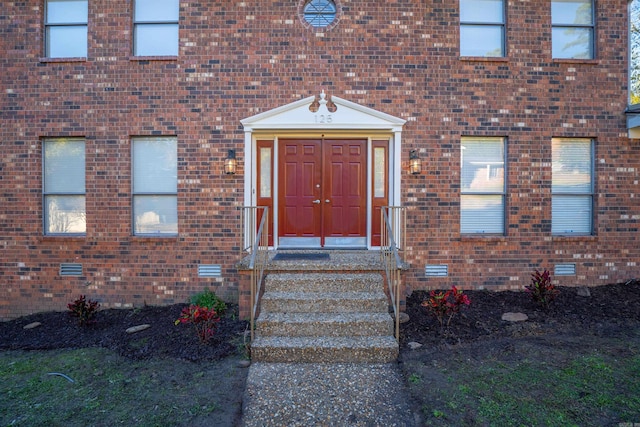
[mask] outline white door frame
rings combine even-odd
[[[255,164],[257,157],[256,140],[274,140],[273,163],[273,190],[278,191],[278,169],[277,154],[278,138],[290,137],[301,138],[350,138],[367,139],[367,248],[371,250],[371,184],[372,140],[388,139],[389,143],[389,205],[400,206],[402,127],[406,121],[379,111],[333,96],[330,101],[326,101],[324,91],[320,95],[319,99],[313,96],[241,120],[245,130],[244,145],[244,206],[254,206],[256,202],[257,168]],[[274,225],[274,246],[278,247],[277,212],[277,194],[274,193],[274,211],[269,215]],[[255,229],[255,224],[246,224],[245,236],[249,236],[248,232]]]

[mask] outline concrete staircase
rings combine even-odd
[[[265,280],[265,291],[261,301],[260,314],[256,322],[256,335],[251,347],[252,360],[259,362],[349,363],[384,363],[394,361],[398,354],[398,345],[393,335],[393,320],[388,311],[388,302],[383,290],[383,277],[378,273],[336,273],[328,272],[306,273],[285,273],[270,273]]]

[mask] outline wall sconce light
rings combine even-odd
[[[421,159],[419,158],[416,150],[411,150],[409,154],[409,170],[410,174],[415,175],[420,174],[421,172]]]
[[[228,154],[227,157],[224,162],[224,168],[225,174],[230,174],[232,175],[236,173],[237,167],[236,155],[235,150],[228,150]]]

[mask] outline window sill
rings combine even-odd
[[[477,234],[461,234],[460,239],[462,241],[475,241],[482,240],[487,241],[485,240],[500,241],[507,241],[508,237],[502,234],[485,234],[479,233]]]
[[[131,61],[145,62],[146,61],[176,61],[178,60],[178,56],[132,56],[128,58]]]
[[[131,236],[135,241],[156,241],[162,239],[170,240],[174,240],[178,238],[180,236],[177,234],[139,234]]]
[[[459,60],[463,61],[472,62],[509,62],[509,58],[507,57],[488,57],[466,56],[461,56],[460,55]]]
[[[577,234],[575,235],[565,234],[563,235],[552,235],[552,241],[556,242],[571,241],[569,242],[584,241],[593,241],[597,240],[597,236],[593,235]]]
[[[39,62],[44,63],[59,63],[80,62],[85,62],[87,61],[87,57],[73,57],[59,58],[55,58],[41,57],[43,58],[39,58]]]
[[[576,64],[593,65],[597,65],[601,62],[597,59],[584,59],[564,58],[553,58],[552,61],[553,63],[566,64]]]
[[[63,234],[51,234],[47,235],[40,236],[40,241],[66,241],[64,242],[73,241],[80,241],[84,242],[88,236],[85,234],[71,234],[67,235]]]

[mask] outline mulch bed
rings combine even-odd
[[[137,309],[113,309],[99,310],[95,323],[84,326],[79,325],[76,318],[70,316],[68,312],[51,312],[34,314],[11,321],[0,323],[0,349],[43,350],[69,348],[101,347],[111,349],[124,356],[135,359],[147,359],[153,357],[163,357],[194,361],[212,361],[243,352],[244,332],[248,327],[246,322],[237,319],[238,307],[230,304],[224,317],[218,322],[215,335],[205,344],[200,344],[195,331],[191,325],[174,324],[185,304],[177,304],[163,307],[148,306]],[[148,324],[152,326],[140,332],[129,334],[125,330],[134,326]],[[40,322],[42,326],[25,330],[24,326],[34,322]]]
[[[408,342],[416,342],[428,346],[449,345],[496,338],[526,336],[558,331],[606,335],[609,328],[637,328],[640,323],[640,281],[633,280],[629,282],[589,288],[591,296],[577,296],[577,288],[559,287],[560,294],[547,311],[536,305],[525,292],[464,291],[471,301],[453,320],[449,329],[443,332],[435,318],[420,304],[430,295],[424,291],[415,291],[407,299],[406,311],[411,321],[401,325],[401,351],[407,351]],[[188,325],[175,325],[184,304],[161,307],[150,306],[134,309],[110,309],[98,311],[96,324],[81,327],[67,312],[52,312],[35,314],[6,322],[0,322],[0,349],[42,350],[68,348],[102,347],[114,350],[121,355],[135,359],[161,357],[195,361],[210,361],[244,353],[249,339],[245,337],[248,326],[246,321],[238,320],[238,307],[230,305],[225,317],[219,322],[216,334],[207,344],[200,345],[193,329]],[[521,312],[527,314],[529,321],[518,323],[504,322],[501,318],[504,312]],[[150,328],[134,334],[125,333],[128,327],[150,323]],[[24,330],[24,326],[33,322],[43,323],[38,328]]]
[[[521,291],[494,292],[485,290],[463,292],[471,299],[471,304],[463,309],[454,317],[448,330],[442,331],[437,321],[421,303],[429,298],[429,293],[424,291],[415,291],[407,299],[406,311],[410,318],[409,322],[401,325],[401,348],[405,348],[408,342],[418,342],[424,345],[452,344],[507,337],[513,337],[560,332],[595,334],[606,334],[608,329],[623,326],[638,326],[640,322],[640,281],[632,280],[628,282],[588,288],[590,296],[579,296],[577,287],[556,287],[561,292],[546,310],[534,302],[528,293]],[[502,320],[502,315],[508,312],[525,313],[529,321],[513,323]]]

